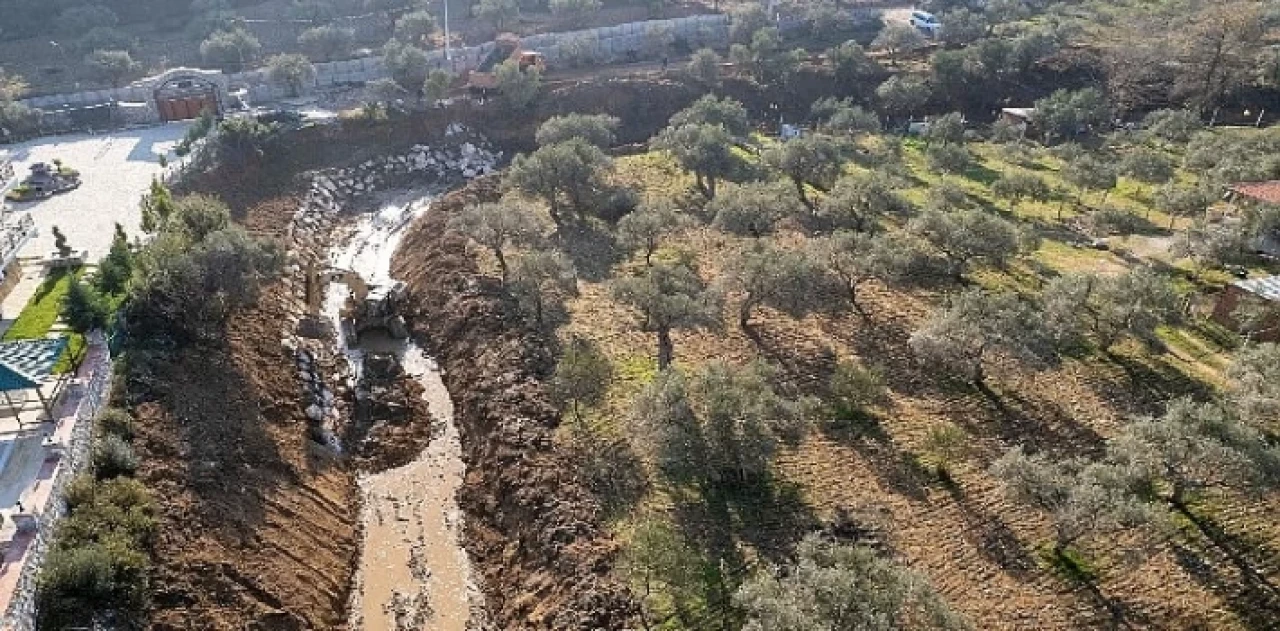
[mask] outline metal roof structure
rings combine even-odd
[[[1273,301],[1280,302],[1280,275],[1261,278],[1236,281],[1233,285],[1249,293],[1269,301]]]
[[[68,343],[67,336],[49,339],[21,340],[0,343],[0,391],[9,391],[38,389],[44,378],[51,375],[55,366],[65,351]]]

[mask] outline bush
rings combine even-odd
[[[118,29],[106,26],[98,26],[87,31],[81,38],[76,41],[76,48],[81,52],[87,54],[97,50],[123,50],[135,52],[137,47],[137,40],[127,33]]]
[[[882,400],[887,392],[882,373],[875,369],[868,369],[855,362],[845,360],[838,363],[829,383],[832,412],[841,420],[849,420],[865,414],[866,408]]]
[[[110,407],[102,410],[98,415],[96,420],[98,430],[106,436],[114,436],[126,441],[132,440],[134,433],[134,418],[125,409]]]
[[[100,480],[104,480],[124,476],[130,476],[137,470],[139,463],[138,459],[129,443],[117,435],[106,435],[95,443],[93,453],[93,469],[96,477]]]
[[[701,48],[695,52],[688,63],[687,70],[690,77],[699,82],[709,85],[715,85],[719,83],[720,65],[722,61],[720,57],[714,50],[707,48]]]
[[[314,61],[331,61],[348,57],[352,51],[354,39],[354,31],[327,25],[308,29],[300,34],[298,43],[302,51]]]
[[[314,81],[316,71],[306,56],[299,54],[279,54],[267,59],[268,76],[274,82],[287,88],[290,95],[294,97],[299,96],[305,87]]]
[[[972,165],[972,157],[968,150],[962,145],[950,144],[930,144],[926,151],[927,162],[930,169],[944,173],[957,174],[964,172]]]
[[[590,144],[603,149],[612,145],[615,140],[615,134],[620,122],[618,118],[606,115],[592,115],[574,113],[552,117],[540,125],[535,136],[537,144],[542,147],[566,141],[575,138],[581,138]]]
[[[237,28],[232,30],[215,32],[202,42],[200,46],[200,53],[206,62],[219,65],[225,69],[238,70],[244,69],[247,63],[255,59],[261,49],[261,45],[257,38],[242,28]]]

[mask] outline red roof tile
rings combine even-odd
[[[1231,186],[1230,189],[1240,195],[1259,201],[1275,204],[1280,204],[1280,180],[1271,180],[1273,181],[1237,183]]]

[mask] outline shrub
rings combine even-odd
[[[866,368],[855,362],[846,360],[838,363],[829,381],[830,401],[833,413],[841,420],[847,420],[865,414],[866,408],[882,400],[887,392],[882,373],[878,370]]]
[[[697,81],[707,85],[715,85],[719,83],[720,67],[722,59],[714,50],[707,48],[701,48],[695,52],[688,63],[687,70],[690,77]]]
[[[331,61],[344,58],[350,55],[354,41],[354,31],[329,25],[307,29],[299,35],[298,42],[302,51],[314,61]]]
[[[306,56],[299,54],[279,54],[267,59],[268,76],[274,82],[287,88],[291,97],[299,96],[305,87],[314,81],[316,71]]]
[[[538,146],[545,146],[567,141],[574,138],[580,138],[590,144],[603,149],[612,145],[616,138],[615,134],[620,122],[617,117],[605,115],[592,115],[572,113],[550,118],[539,126],[535,138]]]
[[[130,476],[136,471],[139,464],[138,459],[129,443],[117,435],[107,435],[96,441],[93,453],[93,467],[95,475],[98,479],[103,480],[123,476]]]
[[[134,433],[134,419],[125,409],[110,407],[102,410],[98,415],[96,419],[98,430],[107,436],[114,436],[126,441],[132,440]]]
[[[232,30],[215,32],[202,42],[200,46],[200,52],[205,61],[221,66],[225,69],[241,70],[245,68],[247,63],[255,59],[261,49],[261,45],[255,36],[240,27]]]

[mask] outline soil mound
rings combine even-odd
[[[293,356],[280,345],[280,324],[289,306],[280,291],[266,290],[258,305],[232,319],[224,343],[216,347],[192,347],[128,358],[127,389],[139,419],[135,448],[140,456],[139,478],[153,491],[160,506],[160,523],[155,541],[150,620],[154,629],[343,629],[356,547],[355,485],[350,467],[309,441],[301,387],[293,369]],[[296,201],[273,200],[261,206],[270,215],[296,206]],[[265,219],[256,227],[270,233],[272,222]]]
[[[549,402],[541,380],[554,366],[544,342],[524,325],[500,287],[480,275],[462,240],[444,229],[449,216],[468,202],[497,199],[497,178],[483,178],[445,197],[411,227],[393,262],[392,275],[406,281],[411,291],[411,327],[440,362],[446,387],[452,392],[467,472],[459,498],[466,517],[466,545],[480,578],[490,616],[499,629],[619,629],[628,627],[637,610],[630,593],[608,576],[618,548],[600,525],[599,508],[552,442],[559,415]]]

